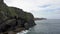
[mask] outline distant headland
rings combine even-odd
[[[48,18],[34,18],[34,20],[46,20]]]

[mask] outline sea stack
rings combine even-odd
[[[0,34],[2,33],[3,34],[8,33],[9,34],[10,31],[12,31],[16,33],[17,32],[28,29],[34,26],[35,25],[36,25],[34,21],[34,16],[30,13],[23,11],[23,9],[18,8],[14,7],[10,7],[5,4],[4,1],[5,0],[0,0]],[[12,33],[11,32],[11,34],[12,34]]]

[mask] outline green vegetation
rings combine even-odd
[[[31,13],[25,12],[21,9],[14,7],[9,7],[2,1],[4,0],[0,0],[0,32],[5,32],[10,30],[14,31],[12,30],[16,30],[17,27],[18,29],[18,27],[24,29],[28,29],[36,24],[34,22],[34,17]],[[21,24],[22,24],[22,25],[21,26]],[[20,25],[20,26],[19,27],[19,25]],[[22,28],[22,27],[23,27],[24,28]]]

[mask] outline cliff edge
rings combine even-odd
[[[5,4],[3,0],[0,0],[0,33],[8,33],[10,31],[18,32],[19,31],[28,29],[34,26],[35,25],[36,25],[34,21],[34,17],[31,13],[25,12],[21,9],[14,7],[9,7]]]

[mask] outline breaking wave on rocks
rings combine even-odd
[[[24,30],[16,34],[27,34],[31,29],[30,27],[29,30]]]
[[[16,34],[25,34],[29,32],[29,30],[24,30],[26,31],[22,31]]]

